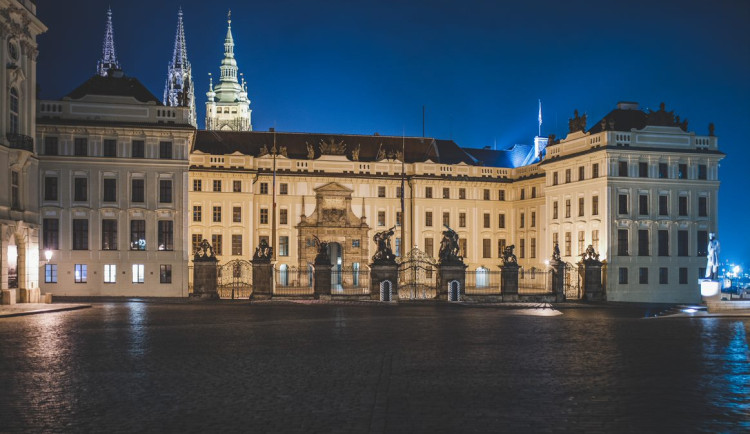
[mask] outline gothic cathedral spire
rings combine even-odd
[[[164,94],[163,102],[165,106],[169,106],[190,107],[189,121],[192,125],[197,127],[197,122],[195,105],[194,90],[191,69],[191,65],[187,58],[182,9],[180,8],[178,12],[178,20],[174,46],[173,57],[168,66],[168,71]]]
[[[247,88],[243,77],[241,82],[238,78],[238,68],[234,53],[235,46],[231,29],[231,10],[227,16],[228,27],[224,43],[224,57],[221,62],[219,83],[214,87],[212,81],[209,90],[206,94],[207,98],[206,107],[206,130],[252,131],[250,101],[247,96]]]
[[[110,70],[120,70],[120,65],[116,58],[113,36],[112,13],[111,8],[108,8],[107,15],[107,19],[103,44],[102,58],[97,63],[97,73],[101,76],[108,76]]]

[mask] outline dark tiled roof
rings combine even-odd
[[[130,77],[116,77],[112,76],[104,77],[95,75],[68,94],[65,98],[76,100],[88,95],[113,96],[130,96],[141,102],[146,103],[153,102],[159,105],[163,103],[155,96],[142,84],[136,78]]]
[[[521,166],[531,151],[530,145],[519,145],[517,144],[508,149],[502,150],[464,148],[465,151],[476,159],[478,165],[493,167],[508,168],[513,168]]]
[[[631,129],[635,129],[639,130],[644,128],[647,124],[647,114],[641,110],[633,109],[614,109],[601,120],[593,125],[588,131],[589,133],[593,134],[601,132],[605,130],[614,131],[631,131]],[[606,123],[605,128],[602,128],[602,120]]]
[[[345,155],[351,159],[353,150],[359,146],[359,161],[375,161],[380,148],[390,156],[401,151],[403,141],[406,154],[405,159],[410,163],[430,160],[437,163],[456,164],[462,161],[471,165],[475,164],[473,158],[465,153],[455,142],[448,140],[436,140],[431,138],[411,137],[404,138],[396,136],[325,134],[318,133],[250,132],[204,131],[197,131],[195,143],[193,150],[214,155],[223,155],[237,152],[247,155],[258,156],[264,145],[269,151],[274,145],[274,135],[278,147],[286,146],[288,158],[307,159],[308,152],[307,145],[312,145],[315,151],[315,159],[320,156],[320,143],[343,142],[346,146]]]

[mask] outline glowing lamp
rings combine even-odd
[[[47,262],[48,262],[51,260],[53,253],[52,251],[48,249],[49,250],[45,250],[44,255]]]

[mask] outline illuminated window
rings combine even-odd
[[[159,220],[158,223],[158,250],[168,251],[172,251],[174,248],[173,225],[173,221],[169,220]]]
[[[75,264],[74,269],[75,279],[75,283],[87,283],[87,265],[85,264]]]
[[[202,191],[202,180],[198,179],[194,179],[196,180],[193,180],[193,191],[200,192],[198,191]]]
[[[145,220],[131,220],[131,237],[130,250],[146,250],[146,224]]]
[[[241,223],[241,207],[233,207],[233,222],[236,223]]]
[[[169,264],[163,264],[161,265],[160,266],[160,283],[164,284],[167,283],[171,283],[172,281],[172,266]]]
[[[145,279],[145,264],[132,264],[132,283],[136,283],[140,284],[144,283]]]
[[[116,283],[116,270],[117,268],[115,264],[105,264],[104,267],[104,283]]]
[[[232,241],[232,255],[237,256],[242,255],[242,235],[240,234],[234,234],[233,233],[231,243]]]
[[[101,250],[118,250],[117,239],[117,219],[103,219],[101,223],[102,243]]]
[[[196,222],[201,222],[202,220],[202,206],[198,205],[197,206],[193,206],[193,221]]]
[[[241,181],[237,180],[234,180],[233,183],[233,192],[241,192],[242,190],[241,185]],[[284,184],[283,184],[281,185],[286,185]]]
[[[45,283],[57,283],[58,273],[58,268],[57,264],[46,264],[45,267]]]

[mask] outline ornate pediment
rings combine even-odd
[[[356,216],[351,209],[352,196],[353,190],[335,182],[332,182],[315,188],[316,202],[316,208],[312,215],[304,218],[300,225],[301,226],[348,227],[359,227],[366,226],[362,218]]]
[[[346,150],[346,145],[343,141],[337,142],[332,137],[327,142],[323,140],[320,141],[319,148],[322,155],[344,155]]]

